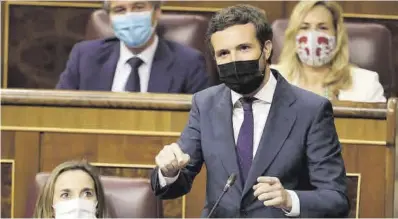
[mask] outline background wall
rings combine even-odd
[[[101,6],[100,2],[85,1],[81,2],[72,1],[44,2],[3,1],[1,6],[4,10],[2,32],[5,36],[2,42],[2,78],[2,87],[17,88],[39,88],[52,89],[55,85],[61,72],[64,68],[72,47],[76,43],[84,39],[86,24],[91,12]],[[345,1],[340,2],[348,18],[357,21],[363,20],[367,22],[372,21],[386,25],[393,34],[393,43],[395,54],[396,72],[398,72],[398,1]],[[270,22],[280,18],[288,18],[296,2],[287,1],[170,1],[164,5],[169,6],[198,7],[203,8],[220,8],[240,3],[248,3],[260,7],[266,11]]]

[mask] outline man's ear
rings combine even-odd
[[[265,56],[266,60],[268,60],[270,58],[272,50],[272,42],[269,40],[267,40],[264,44],[263,49],[263,53]]]

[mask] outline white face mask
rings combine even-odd
[[[309,31],[305,33],[296,36],[296,43],[297,49],[296,51],[301,61],[302,62],[310,66],[317,66],[315,67],[321,66],[330,62],[336,45],[336,40],[335,36],[331,36],[325,33],[317,31]]]
[[[69,200],[63,201],[61,201],[54,205],[53,206],[53,207],[55,211],[55,218],[58,219],[75,219],[80,218],[95,219],[96,217],[96,210],[97,202],[95,201],[78,198]]]

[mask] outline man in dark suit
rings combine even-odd
[[[156,26],[161,13],[160,2],[136,1],[104,1],[104,7],[108,12],[116,37],[114,38],[80,42],[74,46],[65,70],[61,74],[60,79],[56,87],[60,89],[87,90],[114,91],[172,93],[194,93],[207,87],[208,82],[204,58],[199,51],[158,37],[155,32]]]
[[[327,99],[291,85],[275,70],[269,68],[272,48],[272,31],[266,20],[264,13],[259,9],[246,5],[236,5],[222,10],[213,17],[209,25],[208,40],[218,66],[220,78],[223,84],[209,88],[194,95],[188,123],[177,143],[165,146],[155,158],[157,166],[151,177],[153,191],[163,199],[173,199],[188,193],[196,176],[205,162],[207,174],[206,202],[201,216],[207,216],[221,193],[229,176],[234,173],[238,175],[235,183],[221,200],[219,206],[214,213],[213,217],[275,217],[341,217],[348,214],[349,206],[347,198],[345,169],[341,154],[341,148],[334,124],[332,104]]]

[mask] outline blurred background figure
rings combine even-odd
[[[362,102],[385,102],[386,100],[382,86],[379,81],[378,73],[357,67],[349,62],[348,39],[347,33],[343,21],[343,13],[341,8],[336,2],[328,1],[301,1],[295,7],[291,15],[288,26],[285,33],[285,40],[278,64],[270,67],[278,70],[293,84],[333,100],[357,101]]]
[[[82,90],[118,91],[139,92],[174,93],[194,93],[207,87],[208,83],[205,60],[201,53],[189,47],[157,37],[156,30],[161,12],[161,1],[104,1],[104,8],[108,14],[116,37],[82,42],[76,44],[72,50],[65,70],[61,73],[59,81],[56,87],[59,89]]]
[[[34,218],[88,218],[105,218],[107,213],[103,188],[96,169],[87,162],[88,161],[68,161],[57,166],[52,172],[40,193],[38,197],[34,214]]]

